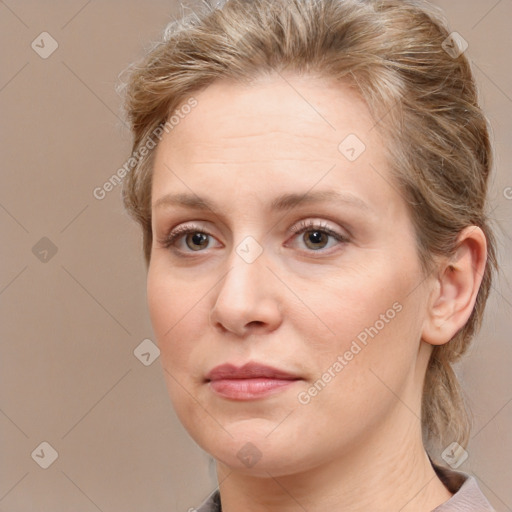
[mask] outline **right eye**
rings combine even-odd
[[[172,248],[179,252],[200,252],[204,249],[209,247],[209,238],[214,236],[204,231],[204,228],[196,225],[189,225],[180,226],[172,231],[160,241],[163,247],[168,248]],[[183,238],[186,248],[179,247],[179,242]]]

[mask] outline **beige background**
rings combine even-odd
[[[0,0],[0,84],[2,180],[0,191],[1,258],[0,279],[1,320],[0,451],[0,510],[5,512],[184,511],[200,503],[216,484],[206,456],[189,438],[171,410],[159,361],[145,367],[132,353],[152,333],[145,302],[145,275],[138,228],[121,209],[119,186],[101,200],[93,198],[93,189],[102,185],[124,163],[130,152],[130,137],[120,118],[120,100],[115,88],[119,73],[159,36],[161,29],[181,12],[178,1],[58,1],[51,2]],[[512,243],[512,156],[510,138],[512,131],[512,71],[510,27],[512,0],[439,0],[452,25],[469,43],[468,51],[482,91],[482,101],[493,126],[497,160],[491,195],[498,234],[502,276],[493,289],[483,329],[460,370],[473,407],[476,424],[467,459],[459,469],[476,475],[483,491],[499,512],[512,510],[512,388],[510,340],[512,309],[510,252]],[[52,48],[47,35],[43,49],[39,35],[46,31],[57,41],[58,49],[45,60],[30,46],[35,39],[40,54]],[[37,464],[50,460],[49,448],[37,448],[45,440],[59,453],[55,462],[45,470]]]

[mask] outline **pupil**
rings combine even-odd
[[[201,233],[194,233],[192,237],[192,240],[193,244],[199,246],[204,245],[204,243],[206,239],[206,235],[205,235]]]
[[[308,237],[310,242],[314,244],[321,244],[322,242],[322,237],[323,233],[319,231],[311,231],[309,237]]]

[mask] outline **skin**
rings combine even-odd
[[[445,343],[466,323],[474,304],[486,258],[485,236],[476,226],[460,234],[460,248],[454,258],[440,261],[436,272],[425,277],[420,265],[411,221],[404,199],[390,178],[386,148],[364,102],[349,87],[318,78],[292,75],[270,76],[249,87],[221,80],[194,95],[199,104],[162,139],[155,155],[152,191],[153,243],[147,283],[148,305],[169,392],[179,418],[194,440],[216,459],[223,511],[375,511],[428,512],[451,497],[428,461],[421,439],[421,390],[432,345]],[[248,361],[261,362],[299,375],[301,379],[277,394],[250,401],[236,401],[216,395],[205,381],[206,372],[225,362],[241,365]],[[364,329],[374,325],[395,303],[402,308],[307,404],[299,403],[298,394],[309,390]],[[322,190],[333,190],[360,198],[367,206],[366,210],[340,201],[322,201],[281,211],[269,210],[270,201],[284,192],[308,194]],[[174,193],[188,193],[207,198],[217,206],[217,212],[167,204],[162,198]],[[340,242],[326,234],[313,246],[315,227],[298,236],[289,230],[303,219],[321,222],[347,239]],[[164,237],[178,226],[197,223],[208,236],[203,246],[187,234],[165,248]],[[367,149],[352,163],[337,148],[348,134],[356,134]],[[237,253],[237,247],[250,235],[264,251],[250,264]],[[245,445],[257,462],[250,466],[236,456]],[[258,245],[245,246],[253,256]]]

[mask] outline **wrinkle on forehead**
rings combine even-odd
[[[342,191],[358,193],[384,213],[403,213],[399,194],[392,184],[387,167],[386,147],[374,128],[374,122],[365,103],[354,90],[341,83],[334,84],[316,79],[301,77],[285,80],[278,79],[252,86],[223,81],[216,82],[199,93],[196,97],[198,104],[173,130],[165,134],[157,148],[153,184],[159,195],[178,190],[208,190],[216,195],[268,195],[274,188],[295,193],[301,186],[305,192],[316,184],[336,188]],[[351,133],[362,140],[367,148],[356,161],[350,162],[339,150],[340,143]]]

